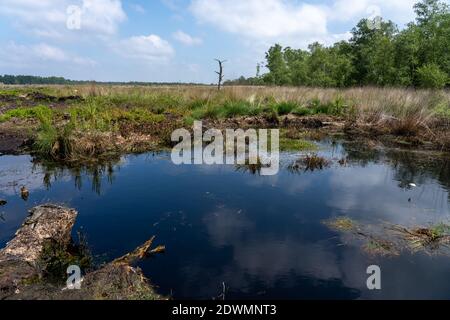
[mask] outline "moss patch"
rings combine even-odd
[[[306,140],[300,139],[299,139],[280,138],[280,150],[283,151],[296,151],[317,150],[317,145],[312,142]]]

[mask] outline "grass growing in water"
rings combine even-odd
[[[92,267],[92,255],[83,236],[79,233],[80,244],[71,243],[67,246],[50,241],[48,241],[44,244],[41,255],[38,262],[38,266],[46,279],[56,283],[61,283],[67,279],[67,268],[71,265],[78,265],[82,270],[86,271]]]
[[[284,130],[282,129],[280,132],[280,151],[313,151],[318,149],[317,145],[310,141],[302,139],[302,133],[294,129]]]
[[[373,256],[396,256],[400,254],[395,245],[393,242],[387,240],[376,238],[371,238],[363,247],[364,251],[370,255]]]
[[[37,118],[39,119],[40,125],[34,145],[34,148],[36,152],[42,155],[60,159],[64,159],[70,156],[72,148],[71,135],[75,127],[75,123],[71,121],[63,126],[57,127],[54,123],[53,112],[44,112],[38,113]]]
[[[355,221],[348,217],[337,217],[324,221],[323,223],[328,227],[331,229],[338,231],[342,231],[347,232],[354,231],[358,228],[358,224]]]
[[[289,170],[296,172],[301,170],[308,171],[322,170],[330,165],[330,161],[314,153],[315,154],[309,154],[300,159],[296,160],[294,163],[289,166]]]
[[[345,233],[349,233],[357,239],[361,240],[365,243],[362,248],[365,252],[371,255],[398,255],[405,250],[412,251],[413,253],[421,251],[430,254],[438,254],[449,255],[450,243],[450,225],[444,223],[440,223],[426,227],[407,228],[403,226],[390,224],[372,225],[362,224],[355,221],[348,217],[338,217],[323,221],[323,224],[332,230]]]
[[[239,171],[248,172],[254,175],[257,174],[259,175],[261,173],[261,169],[265,167],[270,167],[267,165],[263,164],[260,158],[258,156],[256,163],[252,164],[248,162],[250,161],[248,159],[246,160],[246,164],[240,165],[236,165],[236,171]]]
[[[39,155],[57,160],[66,160],[70,161],[91,158],[116,152],[117,147],[132,151],[144,149],[150,142],[151,136],[137,137],[131,135],[129,139],[125,141],[120,135],[119,128],[119,123],[130,123],[134,126],[159,123],[165,120],[165,115],[152,113],[149,109],[139,108],[122,109],[104,104],[97,99],[89,98],[85,103],[73,106],[66,110],[57,112],[50,109],[34,108],[30,116],[37,117],[39,124],[34,145],[34,149]]]
[[[424,251],[429,253],[433,253],[445,246],[446,248],[450,243],[450,225],[443,223],[438,223],[440,224],[433,225],[427,228],[423,227],[410,229],[400,226],[393,226],[392,229],[403,237],[409,247],[414,251],[424,250]]]

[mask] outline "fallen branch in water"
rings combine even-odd
[[[107,264],[98,270],[89,273],[84,276],[80,290],[62,290],[62,283],[57,284],[46,281],[40,263],[46,247],[50,244],[58,247],[58,254],[53,259],[61,259],[62,253],[68,251],[72,241],[71,233],[77,214],[76,210],[49,204],[30,209],[30,215],[25,221],[14,237],[0,253],[0,299],[16,299],[29,300],[36,299],[87,300],[102,299],[113,300],[134,299],[145,300],[166,299],[155,292],[153,287],[139,268],[134,268],[130,265],[139,260],[165,251],[165,247],[161,246],[151,249],[155,236],[130,253]],[[52,254],[53,250],[47,250],[46,254]],[[68,261],[57,261],[63,264]]]
[[[118,263],[130,265],[134,263],[138,260],[141,260],[149,257],[152,255],[165,252],[165,246],[159,246],[154,249],[150,250],[150,248],[152,245],[155,238],[155,236],[152,237],[152,238],[139,247],[134,250],[134,251],[123,256],[117,259],[112,262],[114,264],[120,264]]]

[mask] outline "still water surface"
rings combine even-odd
[[[357,299],[450,298],[450,256],[403,252],[398,256],[375,256],[365,252],[358,241],[349,241],[348,236],[326,228],[322,221],[335,217],[346,216],[366,225],[386,222],[408,226],[426,225],[450,221],[449,199],[450,163],[448,158],[435,155],[391,150],[364,150],[349,143],[332,144],[323,142],[319,153],[334,162],[330,167],[312,172],[294,172],[286,167],[300,155],[288,153],[282,155],[282,169],[277,176],[261,176],[227,166],[174,166],[166,153],[125,156],[120,162],[93,169],[52,168],[33,164],[29,156],[0,156],[0,197],[8,201],[7,205],[0,208],[0,246],[10,240],[26,216],[26,211],[33,206],[49,202],[55,202],[75,208],[80,212],[73,232],[82,230],[98,263],[124,255],[156,234],[158,244],[165,244],[167,252],[139,264],[162,294],[170,294],[177,299],[210,299],[221,294],[223,282],[227,288],[227,299]],[[367,290],[367,266],[377,264],[382,269],[382,291]],[[30,191],[30,198],[25,202],[19,197],[19,188],[25,184]],[[337,163],[341,158],[347,158],[347,164],[343,166]]]

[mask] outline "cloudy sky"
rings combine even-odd
[[[46,76],[54,75],[79,80],[116,81],[187,81],[208,83],[215,81],[215,64],[213,59],[217,57],[228,60],[225,71],[227,80],[241,75],[252,76],[256,73],[256,64],[264,59],[264,52],[274,43],[304,48],[313,41],[329,44],[349,37],[349,32],[360,18],[381,15],[398,23],[400,27],[414,18],[413,5],[416,0],[166,0],[0,0],[0,74],[28,74]]]

